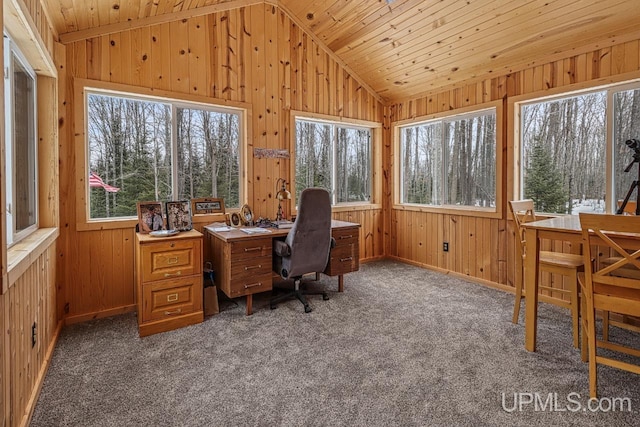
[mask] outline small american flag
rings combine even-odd
[[[92,172],[90,172],[89,179],[89,183],[90,187],[100,187],[104,188],[107,192],[111,192],[114,193],[119,191],[119,187],[114,187],[104,183],[104,181],[96,174]]]

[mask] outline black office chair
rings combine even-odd
[[[322,295],[324,300],[330,299],[326,292],[310,292],[300,288],[302,276],[306,274],[323,272],[328,262],[330,249],[336,244],[331,235],[331,203],[329,194],[324,188],[306,188],[300,195],[297,217],[285,240],[274,240],[274,270],[284,279],[293,279],[295,288],[284,294],[271,298],[270,305],[271,309],[275,309],[277,303],[295,296],[304,306],[305,313],[311,312],[312,310],[304,295],[316,294]]]

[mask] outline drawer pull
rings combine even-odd
[[[167,295],[167,302],[173,302],[178,300],[178,293],[175,293]]]
[[[176,273],[166,273],[165,272],[164,277],[179,276],[181,275],[181,271],[177,271]]]
[[[342,258],[340,258],[340,262],[350,261],[354,259],[353,258],[351,255],[350,257]]]
[[[178,263],[178,257],[172,257],[167,259],[167,264],[169,264],[169,265]]]
[[[348,239],[354,237],[351,235],[347,235],[343,236],[340,236],[341,241],[343,239]]]
[[[262,284],[261,282],[257,282],[257,283],[250,284],[246,284],[244,287],[245,289],[249,289],[249,288],[262,286]]]
[[[179,314],[181,313],[181,309],[178,309],[174,311],[165,311],[164,314],[168,316],[170,315]]]
[[[247,271],[253,269],[261,268],[262,267],[259,263],[259,265],[253,266],[246,266],[244,267],[245,271]]]
[[[248,252],[259,251],[263,248],[261,247],[254,247],[250,248],[246,248],[245,247],[244,252]]]

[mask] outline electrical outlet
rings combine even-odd
[[[448,252],[449,250],[449,242],[443,242],[443,250],[444,252]]]
[[[37,338],[37,325],[35,321],[32,326],[32,335],[31,340],[32,348],[35,347]]]

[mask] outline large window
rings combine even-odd
[[[616,211],[616,201],[623,200],[634,180],[638,179],[638,164],[635,159],[640,160],[640,141],[636,144],[633,140],[640,139],[640,90],[637,84],[615,87],[548,100],[521,103],[521,135],[522,195],[535,201],[536,210],[549,213],[606,212]],[[635,191],[631,201],[636,201]]]
[[[38,212],[37,207],[38,191],[37,180],[37,153],[36,88],[36,77],[35,73],[19,50],[9,37],[5,35],[4,40],[5,94],[5,156],[6,172],[5,177],[7,232],[7,244],[11,245],[24,237],[37,227]]]
[[[336,123],[303,119],[296,119],[295,186],[296,196],[300,195],[301,191],[310,187],[321,187],[330,191],[334,205],[338,204],[358,202],[371,202],[372,174],[372,129],[340,123]]]
[[[496,110],[492,108],[467,114],[445,117],[399,127],[400,143],[400,203],[436,206],[463,206],[485,208],[494,208],[496,204]]]
[[[242,116],[240,111],[208,105],[188,103],[88,89],[86,93],[88,149],[90,219],[97,219],[136,216],[136,201],[151,201],[186,200],[196,197],[216,197],[223,198],[227,207],[240,207],[241,124]]]

